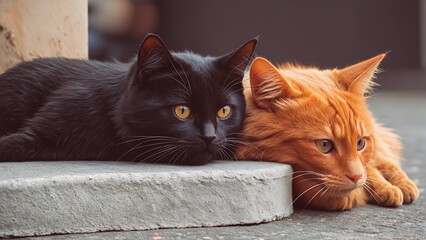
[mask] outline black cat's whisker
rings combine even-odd
[[[241,85],[242,85],[241,80],[238,76],[237,78],[232,79],[225,87],[223,91],[223,93],[226,93],[231,89],[236,86]],[[243,89],[242,86],[238,89],[241,90]],[[227,97],[229,95],[228,93]]]
[[[223,158],[224,159],[219,159],[222,160],[230,160],[231,159],[229,155],[221,148],[220,149],[219,147],[218,152],[223,153],[221,154]]]
[[[220,159],[216,159],[219,160],[227,160],[225,155],[224,154],[223,150],[220,148],[219,148],[217,152],[219,155]]]
[[[219,151],[221,151],[223,155],[224,158],[220,160],[230,160],[231,158],[226,152],[224,149],[219,149]]]
[[[141,160],[138,160],[142,155],[147,154],[148,151],[140,154],[132,160],[132,162],[136,160],[141,163],[147,161],[147,160],[150,162],[157,162],[160,158],[166,156],[171,153],[170,152],[174,151],[179,148],[178,146],[168,145],[163,145],[165,146],[158,147],[155,149],[153,153],[146,156]],[[153,161],[156,160],[158,160],[157,161]]]
[[[164,76],[169,77],[169,78],[174,80],[182,86],[185,90],[186,92],[187,90],[187,95],[188,97],[191,96],[191,92],[190,91],[185,84],[184,84],[179,80],[172,76],[168,74],[163,73],[159,73]]]
[[[180,146],[169,146],[169,147],[151,155],[149,158],[152,158],[151,162],[152,160],[155,163],[159,161],[167,156],[174,154],[176,152],[177,152],[183,148]]]
[[[111,143],[109,144],[101,150],[97,157],[97,161],[99,161],[101,157],[105,150],[106,150],[115,144],[113,143]]]
[[[233,151],[232,147],[231,147],[224,145],[221,147],[225,148],[223,149],[229,153],[230,156],[231,154],[231,159],[229,160],[237,160],[237,158],[234,152]],[[232,158],[233,157],[235,158]]]
[[[215,156],[216,160],[223,160],[224,158],[219,148],[216,154],[218,155]]]
[[[261,151],[260,149],[253,144],[241,139],[237,138],[228,137],[226,140],[228,144],[229,143],[237,145],[239,144],[244,145],[250,147],[259,151]]]
[[[140,141],[146,139],[161,139],[159,138],[166,139],[177,139],[173,137],[163,136],[133,136],[129,138],[135,138],[133,139],[132,139],[117,143],[113,143],[115,142],[109,144],[104,148],[101,151],[98,155],[97,160],[99,160],[102,155],[104,152],[104,151],[113,146],[116,146],[132,142],[136,141]],[[121,155],[120,159],[122,157]],[[126,154],[129,152],[125,153]],[[117,159],[116,161],[118,161]]]
[[[178,139],[178,138],[170,136],[160,135],[136,135],[134,136],[129,137],[132,138],[163,138],[174,139]]]
[[[249,58],[243,57],[243,60],[245,60],[245,61],[241,61],[239,64],[232,68],[228,75],[227,76],[224,82],[225,83],[226,83],[231,74],[235,72],[234,71],[240,67],[244,64],[249,61]]]
[[[156,160],[153,162],[157,162],[169,155],[173,155],[169,161],[169,163],[171,162],[174,156],[174,155],[187,151],[185,146],[173,146],[168,149],[163,150],[163,153],[158,155],[158,156],[153,159],[154,160]],[[180,156],[179,156],[173,161],[176,162],[179,158]],[[153,154],[151,157],[155,155],[157,154]],[[172,148],[175,147],[177,148]]]
[[[168,165],[172,164],[170,165],[174,165],[179,158],[180,157],[186,152],[184,151],[174,151],[173,155],[170,157],[167,163]],[[178,150],[182,150],[181,148]]]
[[[169,58],[169,60],[171,64],[175,71],[178,75],[181,80],[184,81],[184,80],[175,66],[171,58]],[[188,86],[184,88],[188,89],[187,90],[190,96],[192,95],[192,90],[190,85],[189,82],[188,78],[187,77],[187,82]],[[183,69],[182,65],[180,65],[182,68]],[[186,75],[185,71],[183,71],[185,74]],[[185,85],[184,83],[183,85]],[[189,86],[189,90],[188,88]]]
[[[175,165],[177,161],[178,161],[181,156],[185,156],[185,152],[187,151],[184,150],[182,150],[178,152],[174,154],[173,153],[173,157],[171,157],[168,163],[168,164]],[[184,159],[185,159],[185,157],[181,158]]]
[[[183,148],[180,155],[174,160],[173,164],[177,164],[175,163],[180,159],[186,159],[188,157],[189,153],[189,149],[187,148]]]
[[[154,154],[153,154],[149,157],[151,158],[150,161],[156,163],[163,159],[164,158],[179,152],[182,148],[179,146],[174,146],[167,149],[165,149],[158,153]],[[155,157],[155,158],[152,157],[156,156]],[[170,160],[169,161],[170,163]]]
[[[182,146],[175,146],[178,148],[172,149],[169,151],[156,157],[154,160],[157,160],[154,162],[157,162],[163,158],[169,155],[171,155],[167,163],[168,164],[174,164],[185,151],[185,148]]]
[[[157,154],[165,149],[167,149],[170,147],[168,146],[176,147],[178,146],[175,146],[168,144],[166,145],[161,145],[150,149],[146,151],[144,151],[138,155],[134,158],[132,159],[132,163],[133,162],[140,157],[153,151],[154,151],[154,153],[144,158],[142,162],[147,158],[153,156],[151,155]]]
[[[237,89],[231,92],[226,92],[228,93],[224,96],[227,97],[231,95],[234,94],[243,90],[243,88],[238,88],[240,89]]]
[[[253,144],[249,142],[242,138],[238,137],[227,137],[227,140],[231,140],[235,142],[241,143],[247,145],[253,145]]]
[[[118,161],[126,155],[133,151],[141,148],[154,146],[167,144],[171,143],[175,143],[169,139],[158,139],[152,138],[154,139],[148,139],[142,140],[133,147],[120,156],[116,161]],[[153,142],[154,140],[154,144],[149,142]],[[147,144],[148,143],[150,144]]]
[[[236,132],[235,133],[231,133],[227,136],[241,135],[244,136],[245,134],[240,132]]]
[[[192,90],[191,85],[189,81],[189,79],[187,75],[185,70],[180,62],[177,63],[179,64],[181,68],[183,73],[184,73],[186,80],[187,83],[191,94],[192,94]]]
[[[148,139],[173,139],[177,140],[179,138],[164,136],[132,136],[130,140],[122,141],[124,142],[117,143],[114,145],[119,145],[128,143],[141,140]]]

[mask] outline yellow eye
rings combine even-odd
[[[174,108],[174,112],[176,117],[181,120],[184,120],[189,118],[191,113],[190,108],[184,105],[179,105]]]
[[[225,106],[221,108],[220,108],[218,112],[217,111],[217,116],[221,119],[225,119],[229,117],[231,113],[231,107],[229,106]]]

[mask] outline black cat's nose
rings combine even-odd
[[[201,130],[201,133],[199,137],[207,144],[205,145],[210,145],[216,138],[216,131],[214,126],[213,123],[209,122],[206,122]]]
[[[200,138],[207,144],[205,145],[210,145],[212,141],[213,142],[216,138],[216,136],[200,136]]]

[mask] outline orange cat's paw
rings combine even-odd
[[[403,195],[403,201],[405,204],[410,203],[411,203],[417,199],[419,195],[419,191],[417,187],[412,181],[409,180],[405,181],[403,182],[405,183],[399,184],[396,186],[402,191]]]
[[[402,192],[398,187],[394,186],[391,185],[386,187],[380,191],[377,192],[378,194],[379,199],[376,199],[377,202],[378,200],[378,204],[383,206],[390,207],[398,207],[402,205],[403,204],[404,196]]]
[[[325,206],[326,210],[335,211],[346,211],[352,209],[355,205],[354,201],[353,200],[350,196],[346,196],[335,200],[333,201],[328,202],[327,206],[326,207]]]

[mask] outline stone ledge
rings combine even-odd
[[[75,161],[71,162],[30,162],[0,163],[0,237],[45,235],[64,233],[86,233],[104,231],[129,230],[144,230],[153,229],[234,225],[267,222],[283,218],[292,214],[291,177],[292,171],[289,165],[264,162],[240,161],[231,162],[219,161],[203,166],[175,166],[152,164],[137,164],[121,162],[90,162]]]

